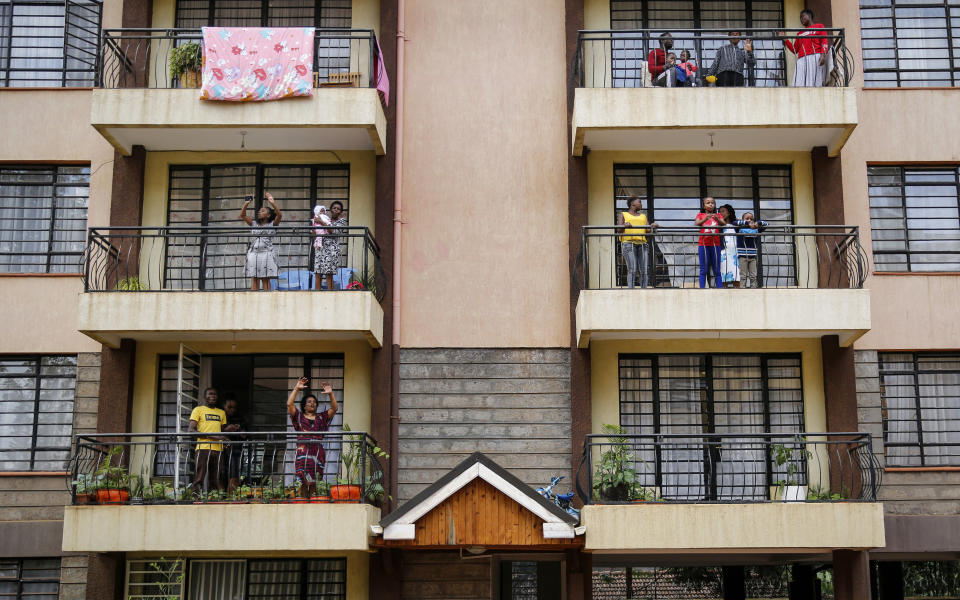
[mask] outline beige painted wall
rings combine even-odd
[[[943,115],[953,115],[960,100],[960,88],[943,90],[903,89],[863,89],[858,4],[853,2],[833,4],[833,19],[836,26],[846,27],[846,42],[857,64],[854,83],[859,91],[859,125],[842,151],[844,205],[847,223],[860,226],[863,233],[861,240],[873,266],[870,230],[867,166],[872,163],[960,163],[960,121]],[[855,344],[859,349],[955,349],[960,347],[960,325],[948,304],[960,295],[960,274],[942,276],[914,275],[895,276],[871,274],[866,284],[872,291],[873,329]]]
[[[77,295],[83,291],[82,279],[78,276],[53,277],[47,276],[21,277],[5,277],[0,277],[0,300],[6,308],[7,322],[0,340],[0,353],[65,353],[98,352],[102,349],[100,344],[77,331]]]
[[[152,152],[147,154],[144,189],[143,226],[163,226],[167,224],[167,205],[170,165],[247,163],[256,162],[271,164],[335,164],[339,162],[332,152]],[[358,152],[343,151],[336,153],[343,162],[350,165],[350,188],[349,221],[351,226],[366,226],[374,232],[375,157],[371,152]],[[282,212],[284,207],[281,195],[277,194],[278,204]],[[243,225],[239,219],[240,203],[237,207],[237,226]],[[288,225],[297,224],[285,216],[284,223]]]
[[[402,345],[406,347],[511,347],[563,346],[569,345],[569,295],[567,195],[566,71],[564,47],[564,3],[560,0],[406,1],[406,89],[403,215]]]
[[[365,341],[347,342],[313,342],[309,343],[269,342],[259,341],[255,343],[237,342],[235,350],[230,342],[206,342],[185,340],[190,347],[203,354],[297,353],[343,352],[345,357],[344,372],[343,410],[344,423],[349,424],[354,431],[369,431],[370,423],[371,388],[371,349]],[[135,371],[133,412],[131,424],[133,432],[156,432],[157,374],[160,354],[178,354],[178,343],[158,342],[142,342],[137,344]],[[294,382],[291,378],[291,390]]]

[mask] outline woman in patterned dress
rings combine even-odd
[[[308,394],[303,399],[299,410],[294,403],[300,392],[308,387],[309,381],[307,377],[300,377],[287,400],[287,410],[293,428],[302,434],[297,436],[297,446],[295,462],[295,473],[301,484],[301,496],[308,499],[315,493],[317,481],[324,476],[325,452],[322,445],[323,433],[327,431],[332,420],[338,409],[338,404],[331,386],[326,382],[321,383],[322,393],[328,395],[330,402],[329,409],[318,413],[318,401],[316,395]]]
[[[248,205],[253,201],[253,195],[247,195],[240,214],[240,219],[251,227],[251,239],[247,254],[244,272],[245,276],[251,278],[251,289],[255,291],[262,289],[267,290],[271,289],[270,279],[278,276],[278,268],[273,243],[276,227],[280,224],[282,217],[278,206],[270,193],[266,193],[265,196],[270,206],[263,206],[258,210],[256,221],[250,218],[246,212]]]
[[[335,227],[346,227],[348,223],[345,217],[343,204],[339,201],[331,202],[329,214],[330,228],[325,228],[327,233],[319,235],[320,245],[315,251],[314,266],[316,283],[315,288],[321,290],[321,275],[326,279],[326,290],[333,290],[333,278],[341,266],[341,243],[340,236],[343,232]]]

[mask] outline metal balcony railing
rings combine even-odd
[[[672,87],[698,87],[715,85],[706,79],[710,67],[714,61],[718,48],[729,43],[729,30],[715,29],[639,29],[635,30],[586,30],[578,32],[578,44],[572,71],[573,86],[587,88],[632,88],[665,85]],[[845,44],[844,29],[822,29],[824,35],[810,36],[810,30],[800,29],[740,28],[741,40],[740,47],[745,48],[745,40],[751,40],[755,64],[745,66],[743,86],[748,87],[776,87],[793,86],[793,81],[788,75],[788,56],[794,55],[784,46],[784,39],[795,44],[800,38],[825,40],[830,44],[825,61],[825,86],[845,87],[849,85],[853,70],[853,59]],[[666,33],[672,35],[673,49],[679,64],[682,51],[686,50],[697,67],[696,73],[686,82],[659,82],[649,69],[650,52],[661,49],[661,35]],[[659,64],[660,58],[654,55],[653,60]]]
[[[70,460],[67,483],[74,504],[158,504],[228,502],[256,503],[263,502],[364,502],[378,504],[386,497],[387,486],[380,458],[386,457],[373,438],[364,432],[327,432],[303,434],[282,432],[169,433],[140,434],[132,433],[85,435],[76,436],[74,453]],[[312,488],[305,487],[304,482],[311,482]]]
[[[860,244],[858,226],[812,226],[793,225],[789,226],[769,226],[752,235],[756,249],[757,287],[776,288],[862,288],[868,269],[868,257]],[[640,247],[646,258],[648,288],[694,288],[699,286],[700,262],[698,247],[699,227],[660,227],[642,234],[648,242]],[[615,226],[585,226],[582,230],[581,248],[575,265],[574,280],[585,289],[596,290],[629,287],[627,260],[623,253],[623,237],[627,237]],[[745,261],[740,257],[740,286],[745,288]],[[639,260],[634,284],[639,290],[642,281]],[[707,277],[707,285],[714,285],[714,278]]]
[[[170,74],[171,51],[187,43],[202,44],[202,33],[200,29],[171,28],[167,29],[125,28],[121,29],[104,29],[102,33],[101,49],[96,72],[96,86],[103,88],[177,88],[182,84]],[[374,62],[377,51],[376,35],[372,29],[316,28],[314,43],[314,80],[316,86],[340,85],[344,77],[331,77],[332,74],[349,74],[347,84],[356,87],[375,87],[375,73]]]
[[[89,229],[83,268],[85,292],[122,291],[237,291],[250,289],[250,278],[244,275],[247,251],[254,237],[249,227],[171,226],[167,227],[114,227]],[[274,253],[278,267],[278,276],[272,281],[271,290],[315,290],[314,260],[319,250],[316,245],[317,240],[336,239],[340,247],[340,266],[333,278],[334,289],[369,290],[380,300],[386,290],[386,278],[379,259],[379,248],[367,227],[345,227],[329,228],[328,233],[319,239],[314,227],[276,227],[273,237]]]
[[[817,433],[789,434],[769,433],[692,434],[591,434],[586,437],[583,457],[577,473],[577,491],[585,504],[600,503],[606,504],[642,501],[739,503],[781,501],[876,501],[882,470],[872,450],[871,435],[862,433]]]

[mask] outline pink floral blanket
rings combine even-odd
[[[298,96],[313,96],[314,27],[267,28],[203,27],[203,66],[201,99],[228,101],[266,101]]]

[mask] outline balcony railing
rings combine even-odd
[[[90,228],[84,260],[84,288],[86,292],[120,291],[237,291],[250,289],[250,278],[244,274],[247,252],[253,238],[250,227],[171,226],[167,227],[126,227]],[[314,243],[318,240],[337,240],[340,247],[340,266],[333,278],[334,289],[371,290],[380,301],[386,290],[386,278],[379,260],[379,248],[367,227],[340,227],[330,229],[328,234],[319,239],[312,227],[276,227],[273,239],[274,254],[278,267],[278,276],[272,281],[271,290],[315,290],[314,261],[319,250]]]
[[[220,502],[256,503],[363,502],[378,504],[385,498],[387,488],[380,458],[386,456],[372,437],[363,432],[330,432],[303,434],[280,432],[218,433],[214,439],[200,433],[106,434],[77,436],[67,481],[73,504],[186,504]]]
[[[860,244],[858,226],[768,226],[755,235],[758,287],[773,288],[862,288],[868,269],[867,255]],[[660,227],[645,234],[648,243],[639,247],[646,256],[647,280],[649,288],[694,288],[699,286],[698,227]],[[627,263],[622,251],[623,233],[613,226],[584,226],[582,232],[582,241],[574,275],[582,284],[582,289],[600,290],[629,287]],[[746,287],[744,261],[740,258],[741,287]],[[640,289],[641,279],[638,265],[634,284]],[[714,278],[707,277],[708,284],[713,286]]]
[[[632,88],[665,85],[666,81],[659,83],[650,74],[647,63],[651,50],[660,49],[661,34],[666,30],[639,29],[635,30],[591,30],[578,32],[578,45],[572,72],[574,86],[588,88]],[[754,29],[740,28],[742,49],[747,38],[751,40],[756,64],[746,67],[743,85],[747,87],[776,87],[793,86],[793,81],[787,75],[787,56],[793,54],[784,46],[783,39],[794,43],[810,30],[798,29]],[[689,51],[698,69],[688,82],[671,83],[671,87],[698,87],[715,85],[705,79],[719,47],[729,43],[728,30],[714,29],[669,29],[673,42],[672,52],[676,54],[679,63],[682,50]],[[824,29],[820,39],[826,38],[831,49],[827,54],[825,86],[847,87],[853,72],[852,54],[846,48],[843,29]],[[812,36],[804,35],[809,40]]]
[[[644,500],[693,503],[735,503],[785,501],[876,501],[882,470],[872,450],[871,435],[861,433],[816,433],[794,434],[770,433],[732,433],[728,434],[592,434],[587,436],[577,476],[577,490],[584,503],[617,504]]]
[[[163,89],[180,87],[180,82],[170,76],[171,50],[189,42],[203,45],[201,29],[162,29],[126,28],[103,30],[100,55],[97,67],[96,86],[104,88],[156,88]],[[317,86],[346,84],[355,87],[375,87],[374,59],[377,51],[376,37],[373,29],[322,28],[316,30],[314,44],[314,79]],[[345,84],[343,77],[331,79],[330,74],[350,74]]]

